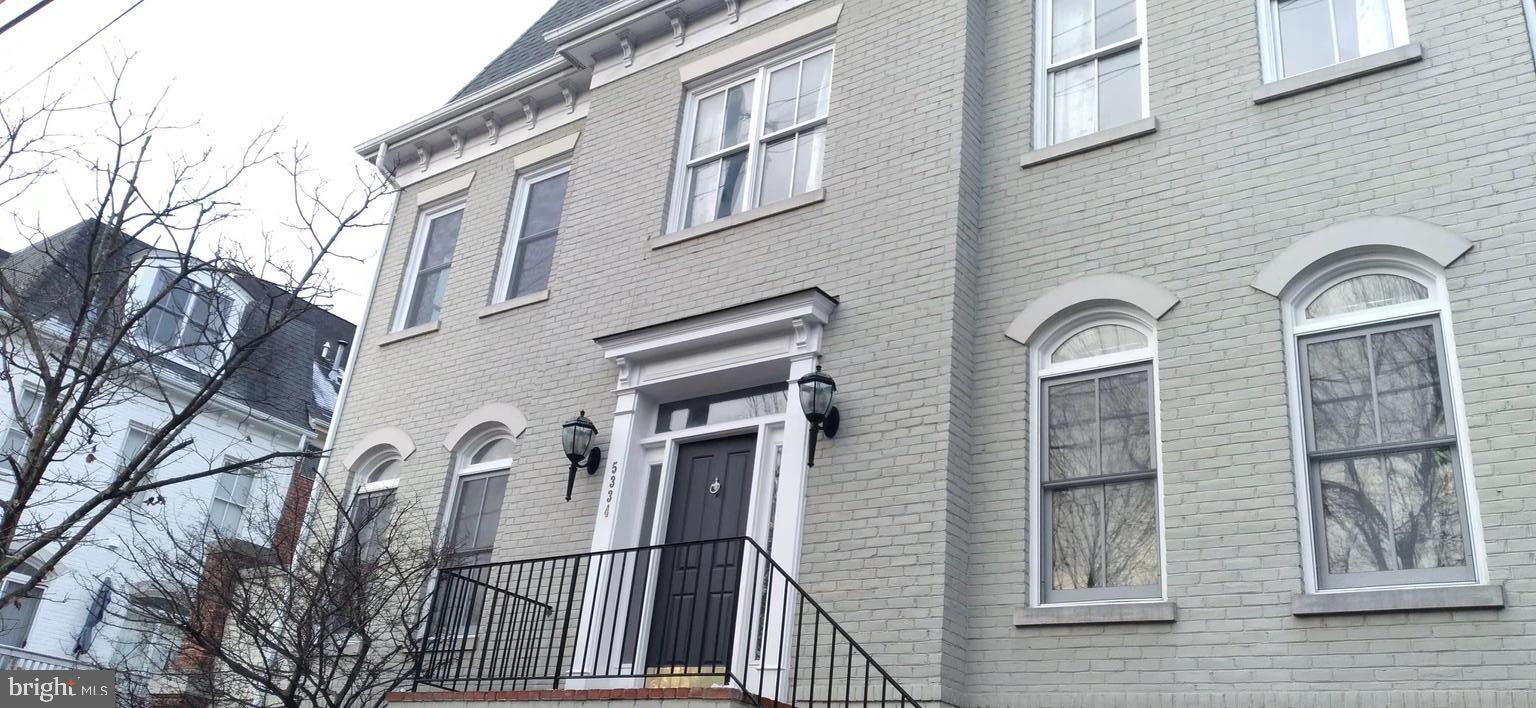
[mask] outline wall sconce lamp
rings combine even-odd
[[[571,462],[565,499],[570,501],[578,467],[585,466],[589,475],[596,473],[601,463],[601,450],[593,445],[597,432],[596,426],[587,418],[583,409],[578,416],[565,422],[562,426],[562,442],[566,456]]]
[[[836,388],[835,380],[823,373],[819,364],[815,371],[800,378],[798,383],[801,406],[806,418],[811,425],[807,463],[807,467],[814,467],[814,458],[818,433],[823,432],[829,439],[835,437],[840,427],[840,415],[838,409],[833,405]]]

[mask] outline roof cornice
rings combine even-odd
[[[544,40],[552,45],[558,46],[582,39],[593,34],[610,33],[621,29],[639,16],[664,10],[681,4],[682,0],[625,0],[595,11],[544,33]]]
[[[361,156],[371,159],[381,145],[397,145],[411,142],[440,129],[468,114],[509,98],[511,94],[563,78],[575,70],[564,56],[555,56],[527,70],[506,78],[481,90],[445,105],[427,114],[359,144],[353,149]]]

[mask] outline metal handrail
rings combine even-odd
[[[452,567],[440,569],[430,602],[423,641],[414,663],[413,690],[482,691],[577,688],[694,687],[717,685],[736,687],[753,702],[784,706],[921,705],[805,589],[752,538],[733,537]]]

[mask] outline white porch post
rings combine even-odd
[[[797,382],[799,378],[815,370],[817,354],[804,354],[791,359],[787,387],[788,403],[784,428],[784,447],[774,525],[772,557],[792,578],[798,576],[798,568],[807,475],[807,449],[810,426],[801,407]]]
[[[798,576],[807,475],[807,445],[810,426],[800,406],[797,379],[815,369],[816,353],[804,353],[790,359],[782,458],[769,555],[791,579]],[[743,623],[748,628],[761,617],[761,625],[751,630],[762,638],[761,656],[754,671],[746,671],[747,683],[751,688],[777,686],[771,695],[781,695],[788,678],[786,668],[794,659],[788,653],[795,644],[794,618],[785,611],[794,605],[789,600],[792,587],[769,568],[763,571],[771,580],[765,592],[757,594],[757,601],[769,603],[761,616],[754,607],[746,615],[753,620]],[[748,637],[745,645],[751,647],[756,638]],[[748,579],[749,583],[760,585],[762,581]],[[769,539],[755,539],[765,545]]]
[[[621,519],[639,519],[634,513],[644,501],[644,475],[634,473],[636,466],[629,463],[635,451],[635,416],[639,395],[631,389],[620,391],[616,397],[616,404],[607,451],[608,458],[601,472],[602,476],[591,546],[592,551],[611,550],[623,531],[619,524]],[[634,493],[636,484],[639,488],[639,494]]]
[[[603,642],[605,623],[621,627],[627,622],[631,577],[621,571],[628,567],[622,555],[589,555],[581,615],[572,661],[572,676],[621,674],[622,642]],[[630,461],[635,451],[635,415],[638,396],[632,389],[618,393],[608,447],[608,457],[600,471],[602,476],[591,548],[596,552],[630,545],[624,542],[625,526],[634,524],[644,500],[644,475],[633,472]],[[603,688],[608,682],[586,680],[572,683],[571,688]],[[637,493],[631,486],[637,484],[642,487]]]

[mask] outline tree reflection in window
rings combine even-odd
[[[1045,531],[1049,568],[1048,600],[1108,599],[1159,595],[1160,561],[1158,538],[1150,365],[1141,364],[1043,380],[1045,411],[1043,505],[1048,516]]]
[[[1359,573],[1395,573],[1404,582],[1416,581],[1414,570],[1453,569],[1447,573],[1417,574],[1424,579],[1470,579],[1465,526],[1455,451],[1458,443],[1449,420],[1438,319],[1421,319],[1302,339],[1309,468],[1321,513],[1320,534],[1324,584],[1359,585],[1369,580],[1343,577]]]

